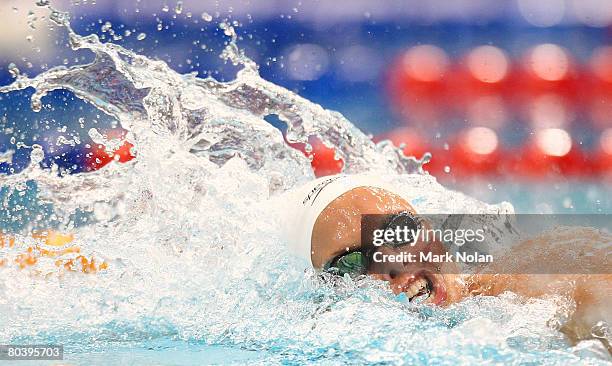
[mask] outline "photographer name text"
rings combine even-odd
[[[476,252],[461,252],[451,253],[435,254],[432,252],[427,252],[411,253],[403,252],[395,254],[384,254],[380,252],[376,252],[373,257],[374,262],[381,263],[449,263],[453,262],[458,263],[493,263],[493,256],[489,254],[483,254]]]

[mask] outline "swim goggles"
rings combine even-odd
[[[363,246],[341,254],[335,257],[324,265],[324,271],[341,276],[345,275],[354,276],[365,275],[371,263],[372,258],[378,246],[370,245],[363,245]],[[391,230],[395,231],[398,228],[402,229],[407,228],[409,234],[404,241],[386,241],[381,245],[394,248],[413,243],[414,239],[411,234],[418,231],[421,227],[421,221],[411,213],[407,211],[404,211],[393,215],[389,218],[383,228],[384,231]]]

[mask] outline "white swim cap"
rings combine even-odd
[[[311,256],[312,252],[311,243],[313,229],[316,221],[321,212],[334,200],[346,192],[358,187],[373,187],[391,190],[390,186],[381,181],[378,177],[369,175],[336,175],[316,179],[296,189],[287,192],[280,197],[285,207],[283,211],[285,215],[283,222],[284,238],[291,252],[308,263],[308,267],[312,266]]]

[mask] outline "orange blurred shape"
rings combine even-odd
[[[15,260],[16,264],[22,269],[29,266],[33,266],[37,262],[37,258],[33,251],[32,247],[28,248],[26,253],[19,254]]]
[[[108,268],[108,263],[103,262],[98,265],[97,266],[95,258],[89,259],[79,254],[76,258],[67,260],[58,260],[55,262],[56,266],[61,267],[69,271],[79,271],[85,273],[95,273],[104,270]]]
[[[0,233],[0,248],[6,247],[11,248],[13,247],[15,243],[15,239],[12,237],[4,235]],[[0,259],[0,267],[6,265],[7,261],[6,259]]]
[[[4,235],[0,233],[0,248],[5,247],[5,246],[10,248],[14,246],[15,242],[15,241],[14,237]]]
[[[34,231],[30,236],[41,243],[32,247],[28,247],[25,253],[20,254],[15,258],[15,262],[21,269],[33,266],[37,263],[38,259],[43,256],[52,258],[71,253],[80,253],[80,247],[71,244],[74,239],[74,234],[67,234],[52,230],[42,230],[40,231]],[[79,271],[85,273],[94,273],[108,268],[108,263],[103,261],[98,264],[94,258],[88,258],[82,255],[80,255],[73,259],[59,259],[55,261],[56,266],[72,271]],[[15,238],[0,235],[0,243],[9,243],[8,247],[13,247],[15,242]],[[6,265],[8,260],[4,259],[0,261],[0,266]]]
[[[53,257],[69,253],[76,253],[80,252],[80,247],[69,245],[74,239],[74,234],[66,234],[51,230],[45,230],[43,231],[34,231],[31,236],[35,239],[39,240],[44,243],[44,246],[39,246],[38,248],[41,255]]]

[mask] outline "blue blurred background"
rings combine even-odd
[[[612,212],[610,200],[612,173],[612,6],[604,0],[412,1],[135,1],[51,1],[52,6],[71,12],[73,28],[80,34],[97,33],[104,42],[112,42],[166,62],[176,71],[230,80],[237,69],[222,62],[218,55],[228,39],[217,24],[225,19],[236,23],[240,46],[259,64],[262,76],[330,109],[338,110],[377,141],[388,137],[397,144],[405,143],[405,153],[419,156],[428,151],[435,155],[427,169],[444,183],[488,201],[511,200],[520,211]],[[90,158],[97,150],[86,132],[92,127],[119,136],[122,132],[115,122],[65,91],[52,92],[45,100],[47,107],[37,114],[29,110],[29,91],[0,96],[0,173],[12,174],[26,166],[32,142],[42,145],[47,154],[45,165],[57,164],[72,173],[100,168]],[[0,6],[0,85],[11,83],[15,68],[31,76],[52,67],[87,62],[92,55],[69,50],[62,30],[51,29],[43,10],[32,1],[4,0]],[[314,169],[318,175],[335,173],[341,166],[324,147],[315,145]]]

